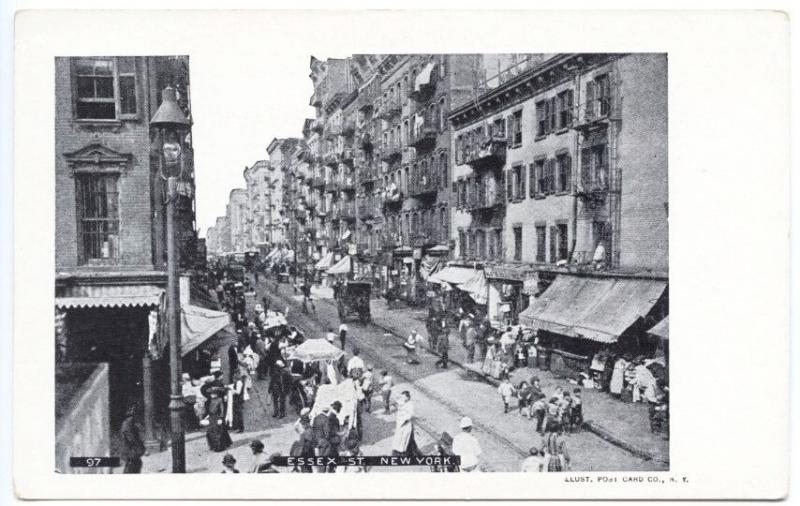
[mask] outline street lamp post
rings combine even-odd
[[[169,408],[170,416],[172,460],[173,473],[185,473],[185,437],[182,419],[184,404],[181,381],[181,338],[179,272],[179,253],[176,246],[175,212],[178,181],[182,174],[184,164],[182,135],[188,131],[191,122],[177,104],[176,93],[172,87],[166,87],[162,93],[162,102],[150,122],[150,126],[156,130],[159,142],[160,176],[167,182],[166,225],[168,281],[167,285],[167,315],[170,351],[170,380],[171,386]]]

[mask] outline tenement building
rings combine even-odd
[[[161,173],[162,156],[173,156],[183,165],[177,189],[175,237],[180,255],[182,280],[187,280],[197,260],[195,220],[194,163],[190,129],[165,140],[149,123],[164,100],[175,100],[185,116],[191,120],[188,57],[125,57],[67,57],[55,59],[55,178],[56,184],[55,291],[57,368],[70,363],[106,364],[103,368],[108,371],[108,426],[111,436],[112,455],[118,454],[118,431],[126,410],[133,406],[143,422],[147,444],[157,445],[158,427],[164,425],[169,391],[165,328],[166,248],[166,182]],[[203,328],[209,335],[185,334],[200,341],[219,330],[205,316],[218,317],[190,305],[188,296],[180,300],[184,320],[193,329]],[[69,407],[60,390],[55,393],[58,413]]]
[[[646,339],[646,331],[667,314],[668,233],[667,220],[667,64],[665,54],[557,54],[533,56],[518,62],[480,86],[475,99],[452,111],[455,209],[452,230],[457,257],[483,273],[487,288],[484,310],[489,319],[500,324],[522,323],[536,329],[542,344],[550,347],[554,368],[584,365],[601,348],[611,346],[629,347],[632,354],[654,344]]]

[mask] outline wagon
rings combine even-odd
[[[355,315],[363,323],[371,322],[370,299],[371,295],[372,283],[364,281],[348,281],[338,290],[337,297],[337,307],[340,320],[344,322],[348,316]]]

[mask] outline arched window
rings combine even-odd
[[[445,104],[445,99],[443,96],[439,101],[439,129],[443,131],[446,130]]]

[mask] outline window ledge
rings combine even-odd
[[[523,197],[518,197],[511,200],[511,203],[515,203],[514,204],[523,202],[526,199]]]
[[[517,143],[519,144],[513,144],[508,148],[511,149],[516,149],[521,147],[522,145],[522,143]]]
[[[555,193],[555,196],[562,196],[569,195],[572,193],[569,191],[563,191]]]
[[[569,131],[570,129],[570,127],[562,127],[562,128],[554,132],[557,135],[561,135]]]
[[[120,119],[85,119],[73,118],[73,122],[78,124],[87,125],[95,125],[106,126],[121,125],[124,121]]]
[[[547,137],[547,134],[542,134],[544,135],[537,135],[534,139],[534,141],[539,141]]]
[[[541,200],[545,198],[546,196],[545,194],[541,193],[537,193],[533,198],[536,200]]]

